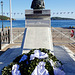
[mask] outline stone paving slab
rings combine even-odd
[[[12,62],[15,58],[21,54],[21,48],[19,47],[12,47],[14,48],[10,48],[4,53],[0,56],[0,75],[1,75],[1,71],[4,66],[6,66]]]
[[[59,46],[54,46],[54,54],[57,57],[57,59],[59,59],[63,63],[63,68],[66,74],[66,75],[75,75],[75,62],[72,57],[69,55],[71,53],[69,52],[69,54],[68,53],[67,50],[69,51],[69,49],[67,48],[65,49],[64,46],[63,47],[59,47]],[[66,50],[67,49],[67,50]]]

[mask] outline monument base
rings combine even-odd
[[[32,49],[37,48],[35,49],[43,48],[50,49],[53,53],[53,45],[52,41],[51,28],[47,27],[29,27],[25,29],[25,33],[27,34],[24,34],[25,38],[23,45],[23,52],[21,53],[25,53],[27,49],[28,50]]]
[[[30,50],[36,48],[37,49],[41,48],[45,48],[51,50],[53,53],[53,47],[52,36],[51,32],[50,17],[50,10],[26,10],[25,13],[26,11],[25,16],[26,16],[25,23],[25,28],[26,26],[25,30],[22,44],[22,47],[21,47],[23,51],[21,52],[24,53],[25,53]]]

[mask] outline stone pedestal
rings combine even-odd
[[[25,13],[25,27],[50,27],[50,10],[40,10],[36,9],[38,10],[26,10]]]
[[[28,50],[36,48],[36,49],[40,48],[44,48],[49,49],[53,52],[53,46],[52,37],[51,30],[50,15],[50,10],[25,10],[25,30],[23,39],[22,46],[21,47],[23,51],[21,52],[24,53]]]

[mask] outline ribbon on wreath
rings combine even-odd
[[[34,70],[31,75],[49,75],[49,74],[47,70],[46,68],[45,70],[45,62],[39,62],[39,63]]]
[[[22,61],[26,60],[27,59],[27,55],[23,55],[20,60],[19,63]]]
[[[50,64],[53,66],[54,74],[55,75],[65,75],[65,72],[64,71],[60,69],[61,65],[57,60],[57,62],[53,62],[53,60],[50,60]]]
[[[12,75],[21,75],[20,71],[19,70],[19,65],[15,64],[14,66],[13,64],[12,71]]]
[[[43,59],[48,57],[48,54],[40,51],[41,50],[35,50],[33,55],[32,53],[30,56],[30,60],[34,60],[35,58],[35,57],[39,59]]]

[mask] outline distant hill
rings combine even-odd
[[[75,19],[71,18],[67,18],[57,17],[52,17],[51,20],[75,20]]]
[[[10,18],[6,16],[3,16],[3,20],[10,20]],[[0,20],[2,20],[2,15],[0,15]],[[14,19],[12,18],[12,20],[16,20]]]

